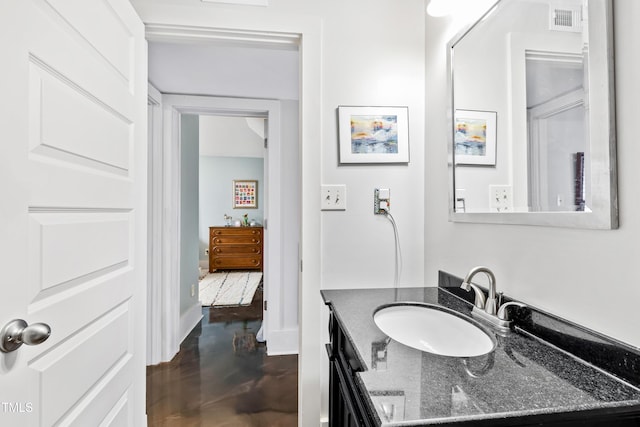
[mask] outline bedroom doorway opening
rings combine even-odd
[[[148,419],[159,423],[175,416],[208,420],[226,414],[220,419],[244,421],[248,418],[294,426],[297,422],[297,354],[267,356],[267,347],[258,343],[256,338],[262,317],[262,289],[258,288],[249,306],[222,307],[216,310],[198,305],[202,318],[181,343],[179,354],[168,363],[148,367]],[[242,169],[242,157],[236,152],[211,151],[204,140],[218,139],[227,150],[231,140],[214,121],[219,120],[229,127],[230,118],[238,118],[238,110],[219,109],[219,100],[208,99],[201,108],[194,107],[192,97],[168,96],[163,98],[169,111],[175,111],[178,133],[178,170],[177,176],[179,227],[179,274],[181,283],[190,283],[182,275],[197,272],[202,260],[200,253],[212,248],[209,243],[211,227],[234,233],[254,230],[260,227],[235,226],[247,212],[255,213],[258,207],[263,206],[261,219],[271,213],[268,230],[279,230],[275,236],[286,236],[279,225],[286,219],[294,223],[299,211],[278,208],[289,198],[278,194],[285,176],[291,184],[296,173],[291,161],[281,161],[282,151],[297,158],[297,149],[280,150],[287,139],[273,129],[267,134],[273,139],[271,150],[264,149],[264,141],[254,143],[264,152],[263,158],[248,156],[248,169]],[[255,190],[263,189],[254,198],[245,194],[239,204],[258,205],[254,208],[234,210],[237,181],[257,181]],[[267,239],[263,244],[277,254],[276,264],[282,264],[281,254],[287,246],[286,239]],[[268,119],[280,120],[280,108],[273,103],[265,113],[255,112],[266,130]],[[282,406],[282,401],[272,396],[288,395],[288,405]],[[269,249],[265,249],[265,269],[269,266]],[[213,213],[218,203],[223,210],[222,216]],[[230,181],[226,185],[216,186],[216,181]],[[232,217],[228,228],[224,216]],[[190,393],[191,389],[203,391],[194,395]],[[247,120],[243,117],[239,121],[243,127]],[[287,191],[295,199],[296,191]],[[180,295],[181,304],[188,296]],[[249,402],[259,402],[258,408]],[[227,379],[219,384],[220,377]]]
[[[203,307],[209,307],[212,320],[228,312],[244,311],[234,309],[246,306],[263,307],[262,298],[253,302],[254,296],[263,295],[263,276],[265,253],[265,208],[268,204],[266,188],[265,159],[265,133],[267,119],[263,117],[251,117],[216,115],[198,115],[199,136],[198,177],[198,228],[199,298]],[[258,319],[252,314],[252,320],[263,320],[261,311]],[[264,341],[262,334],[258,334],[257,341]]]

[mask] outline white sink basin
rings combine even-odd
[[[382,306],[378,308],[374,314],[374,321],[380,330],[393,340],[408,346],[422,351],[444,356],[463,357],[472,357],[479,356],[489,353],[495,348],[496,342],[484,329],[478,326],[470,319],[456,312],[437,305],[424,304],[401,303]]]

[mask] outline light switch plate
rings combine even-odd
[[[321,185],[321,210],[325,211],[336,210],[346,210],[346,185]]]

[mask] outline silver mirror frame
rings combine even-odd
[[[590,124],[589,141],[591,152],[591,177],[592,193],[591,212],[508,212],[464,213],[455,211],[455,176],[454,129],[453,120],[455,108],[454,102],[453,49],[463,38],[490,14],[498,13],[509,0],[499,0],[481,18],[458,33],[447,45],[447,71],[449,102],[447,110],[448,138],[449,200],[449,221],[455,222],[545,226],[592,229],[618,229],[618,211],[615,112],[614,58],[613,33],[613,11],[612,0],[589,0],[589,53],[588,57],[589,77],[589,98],[601,100],[595,103],[590,102],[588,119]]]

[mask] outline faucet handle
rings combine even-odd
[[[498,319],[507,321],[510,320],[509,317],[509,313],[507,309],[513,306],[517,306],[522,308],[526,308],[528,306],[527,305],[519,302],[513,301],[512,302],[508,302],[501,305],[497,311],[497,315]]]

